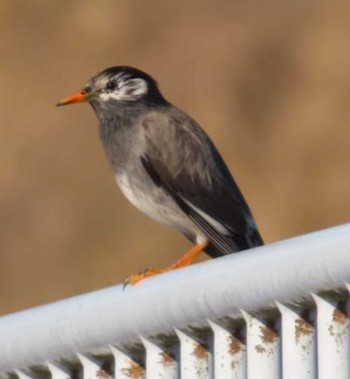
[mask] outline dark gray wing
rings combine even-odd
[[[258,232],[252,215],[238,187],[221,157],[213,144],[201,128],[183,112],[175,108],[168,109],[163,113],[151,113],[142,120],[146,141],[146,150],[140,158],[145,169],[156,185],[162,188],[177,204],[207,237],[216,249],[213,255],[223,255],[257,246],[262,244],[262,240]]]

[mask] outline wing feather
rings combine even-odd
[[[146,142],[146,151],[139,157],[145,169],[156,185],[165,191],[208,238],[221,254],[227,254],[262,244],[262,240],[258,232],[252,215],[238,187],[221,157],[213,144],[198,124],[177,108],[165,113],[152,113],[146,116],[142,121]],[[219,224],[223,228],[217,228]]]

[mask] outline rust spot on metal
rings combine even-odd
[[[348,317],[347,312],[347,307],[346,302],[342,301],[337,302],[337,307],[333,310],[332,315],[332,321],[334,322],[329,325],[328,330],[329,334],[334,338],[337,344],[342,344],[346,341],[344,339],[346,335],[346,330]]]
[[[199,359],[206,359],[208,355],[207,347],[199,343],[198,343],[194,349],[192,355]]]
[[[341,326],[329,325],[328,329],[329,333],[334,339],[337,344],[341,344],[344,343],[344,339],[346,334],[346,328],[342,327],[345,324],[341,324]],[[337,328],[341,328],[340,330]]]
[[[333,312],[333,317],[332,317],[334,322],[341,324],[345,324],[347,320],[347,315],[340,310],[336,308],[335,308]]]
[[[242,346],[241,342],[232,336],[229,336],[228,339],[229,344],[228,349],[229,354],[234,355],[240,352],[242,348]]]
[[[162,352],[159,354],[161,358],[160,364],[161,363],[165,365],[170,365],[174,363],[175,359],[175,358],[174,354],[166,352]]]
[[[297,343],[299,342],[301,337],[305,335],[310,335],[312,332],[312,326],[302,318],[301,319],[300,317],[295,320],[295,340]]]
[[[256,345],[255,348],[257,352],[262,354],[262,353],[266,352],[266,349],[261,345]]]
[[[130,367],[128,368],[123,368],[122,371],[125,375],[133,379],[140,379],[143,377],[145,369],[142,366],[135,362],[131,362]]]
[[[262,326],[260,326],[261,336],[262,341],[267,344],[272,343],[274,343],[277,339],[277,335],[273,330],[268,327],[264,325]]]
[[[103,379],[108,379],[110,375],[109,374],[108,372],[101,368],[102,369],[97,370],[96,375],[98,378]]]

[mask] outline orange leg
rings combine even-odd
[[[129,284],[134,285],[144,279],[148,277],[156,275],[162,273],[171,271],[191,264],[196,257],[207,247],[207,244],[197,244],[191,248],[191,249],[178,259],[175,263],[168,267],[164,269],[151,268],[144,271],[138,274],[131,275],[130,277],[126,279],[124,283],[124,287]]]

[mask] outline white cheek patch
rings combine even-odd
[[[123,96],[128,97],[139,97],[145,94],[146,94],[148,89],[147,84],[144,80],[139,78],[134,78],[136,79],[131,79],[125,82],[122,87],[121,90]]]
[[[114,91],[110,92],[105,92],[100,94],[100,98],[104,101],[113,100],[119,100],[134,101],[138,99],[142,96],[147,93],[148,89],[147,83],[142,79],[137,78],[133,79],[130,79],[121,84],[119,89],[115,89]]]

